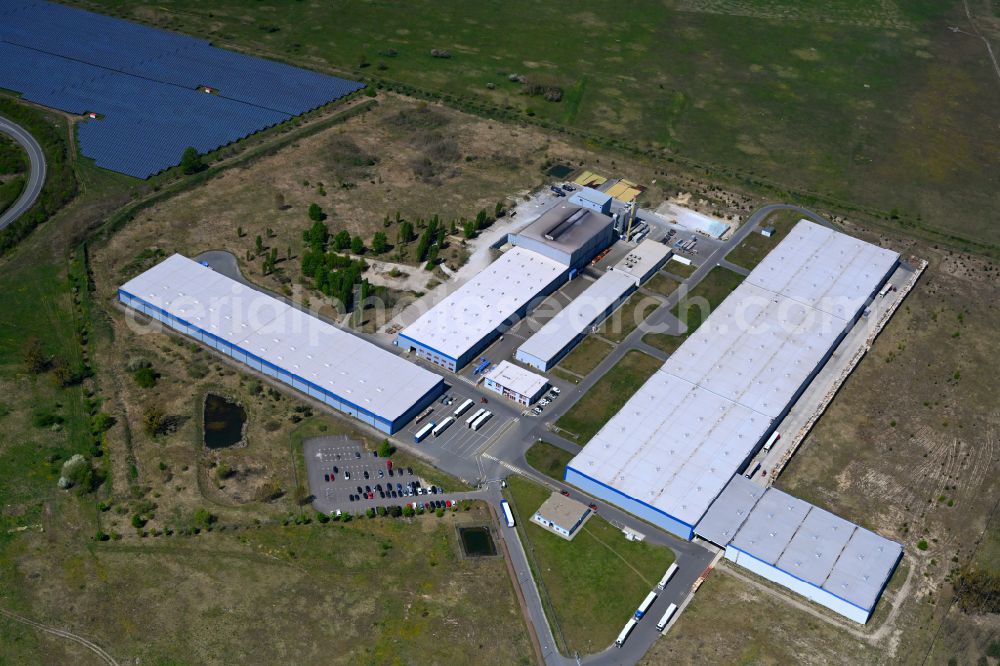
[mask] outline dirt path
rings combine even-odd
[[[118,666],[118,662],[108,653],[98,645],[78,635],[72,633],[66,630],[60,629],[39,623],[4,609],[0,609],[0,615],[12,620],[32,627],[47,633],[76,642],[85,647],[97,655],[102,661],[110,666]]]

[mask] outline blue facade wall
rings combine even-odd
[[[237,346],[170,314],[123,290],[118,290],[118,298],[121,303],[150,317],[177,331],[195,339],[204,344],[265,375],[276,379],[309,396],[388,434],[392,434],[399,430],[445,390],[443,379],[401,416],[392,421],[358,406],[284,369],[274,365]]]
[[[691,540],[694,534],[692,526],[664,512],[608,486],[578,471],[567,465],[564,475],[564,480],[591,495],[604,500],[624,510],[685,540]]]

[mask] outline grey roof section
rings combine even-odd
[[[399,333],[454,359],[459,359],[567,271],[567,266],[555,260],[524,248],[515,246]]]
[[[634,286],[635,282],[633,277],[625,273],[609,270],[547,322],[518,348],[518,354],[526,354],[544,361],[547,365],[579,335],[583,333],[606,313],[608,309]]]
[[[570,254],[586,246],[595,237],[605,232],[613,223],[612,217],[584,208],[566,201],[562,201],[544,213],[535,221],[519,232],[516,236],[537,241]]]
[[[695,531],[698,536],[722,547],[728,545],[748,517],[752,509],[765,492],[766,488],[736,473],[698,524]]]
[[[644,280],[649,273],[664,263],[672,253],[668,246],[658,241],[650,240],[645,240],[627,253],[625,257],[610,270],[625,273],[633,277],[637,287]]]
[[[862,608],[872,609],[877,601],[878,597],[902,552],[902,546],[863,528],[857,527],[835,564],[822,588]]]
[[[439,376],[268,295],[250,288],[179,254],[175,254],[121,286],[122,290],[320,387],[390,422],[402,415],[443,380]]]
[[[771,486],[757,502],[731,542],[731,546],[803,581],[807,582],[865,610],[871,610],[901,554],[902,546]]]
[[[553,522],[561,527],[568,529],[577,523],[589,510],[584,504],[555,492],[553,492],[536,511],[535,513]]]
[[[605,193],[590,187],[582,187],[568,199],[573,204],[583,205],[582,202],[600,207],[606,205],[611,201],[612,197]]]
[[[802,220],[749,275],[569,463],[573,469],[694,527],[715,499],[825,357],[862,306],[864,298],[874,292],[898,259],[897,254]],[[818,243],[828,242],[834,256],[825,258]]]

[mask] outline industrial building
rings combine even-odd
[[[508,240],[512,245],[534,251],[574,269],[579,269],[602,250],[614,242],[613,220],[610,216],[564,201],[555,205],[518,233],[509,235]]]
[[[531,521],[567,540],[572,540],[578,530],[592,514],[591,510],[583,504],[554,491],[531,517]]]
[[[726,559],[861,624],[866,623],[902,556],[902,546],[775,488],[762,488],[740,475],[735,475],[696,527],[697,535],[725,548]]]
[[[548,381],[545,377],[522,368],[507,361],[502,361],[484,375],[484,383],[485,387],[507,398],[526,406],[531,404],[541,397],[548,385]]]
[[[503,325],[526,314],[535,301],[551,293],[563,282],[569,270],[566,264],[539,253],[520,247],[513,247],[461,287],[430,309],[398,334],[396,344],[435,364],[454,372],[463,367],[498,336]]]
[[[120,302],[264,374],[274,378],[385,433],[395,433],[445,390],[443,378],[281,301],[239,283],[177,253],[121,286],[117,292]]]
[[[608,315],[631,293],[662,266],[670,255],[670,250],[662,243],[647,240],[641,243],[615,266],[604,274],[545,324],[515,351],[516,360],[546,372],[556,365],[591,329]]]
[[[606,215],[610,215],[611,210],[612,196],[590,187],[582,187],[569,198],[569,203]]]
[[[898,254],[807,221],[801,221],[631,398],[566,467],[565,480],[683,538],[691,539],[695,526],[734,474],[744,467],[818,371],[897,264]]]

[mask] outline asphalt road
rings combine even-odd
[[[40,194],[46,178],[46,165],[44,155],[40,145],[26,130],[6,118],[0,117],[0,132],[8,135],[24,148],[29,157],[30,165],[30,174],[25,188],[18,200],[0,216],[0,229],[4,228],[17,219],[32,206]]]

